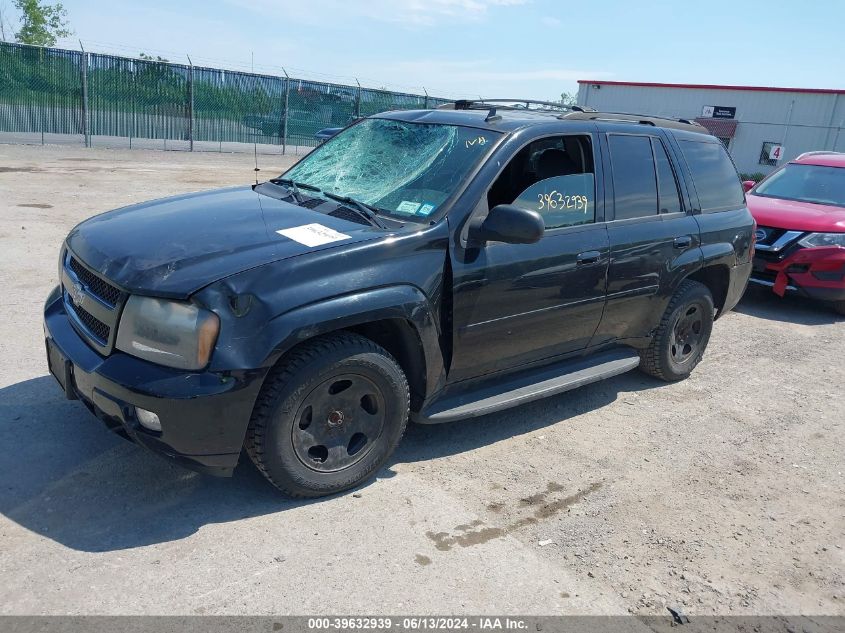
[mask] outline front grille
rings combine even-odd
[[[801,247],[798,243],[804,232],[773,227],[757,226],[758,238],[756,245],[755,254],[759,256],[762,260],[773,262],[780,261]]]
[[[781,261],[784,257],[784,253],[780,252],[773,252],[761,250],[755,250],[754,256],[758,259],[765,262],[770,262],[775,263]]]
[[[102,344],[106,344],[109,340],[110,332],[110,327],[92,315],[83,308],[73,304],[73,309],[79,319],[83,324],[93,335],[99,339]]]
[[[121,291],[93,273],[80,264],[73,256],[68,256],[68,266],[73,272],[84,286],[94,295],[109,305],[113,307],[117,305],[121,296]]]
[[[758,226],[758,231],[761,231],[765,233],[765,237],[757,240],[757,245],[771,245],[781,237],[786,231],[785,229],[777,228],[774,227]]]
[[[753,278],[767,282],[773,283],[776,281],[778,272],[770,270],[754,270],[751,275]]]
[[[64,304],[73,326],[88,343],[93,348],[101,354],[108,355],[112,350],[120,312],[127,297],[126,293],[88,268],[75,254],[68,250],[64,256],[61,276],[64,296]]]

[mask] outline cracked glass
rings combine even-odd
[[[325,144],[317,148],[284,174],[285,178],[317,187],[327,192],[350,197],[379,208],[381,212],[403,219],[425,221],[455,192],[490,149],[501,133],[475,128],[441,124],[428,124],[376,118],[364,120],[342,132]]]

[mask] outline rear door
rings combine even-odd
[[[606,304],[604,315],[591,345],[602,344],[617,340],[645,338],[657,324],[680,277],[696,267],[701,258],[699,228],[692,214],[692,208],[681,179],[675,156],[661,130],[654,129],[642,131],[642,126],[623,132],[611,131],[602,135],[602,151],[606,174],[605,182],[609,219],[607,226],[610,245],[610,258]]]
[[[719,263],[731,266],[750,261],[750,227],[752,223],[738,175],[729,154],[720,142],[703,135],[687,135],[675,139],[694,190],[697,209],[696,219],[701,233],[703,255],[705,264]]]

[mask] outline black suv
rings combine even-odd
[[[634,369],[671,381],[686,378],[704,354],[714,318],[732,308],[742,295],[751,269],[753,222],[733,163],[720,142],[690,122],[547,107],[458,102],[447,109],[385,113],[359,121],[307,155],[282,176],[261,184],[186,195],[132,206],[87,219],[71,231],[60,251],[60,282],[44,305],[48,365],[69,398],[79,399],[110,428],[195,470],[230,475],[243,448],[274,486],[293,496],[319,496],[354,487],[384,464],[398,444],[408,421],[437,423],[486,414]]]

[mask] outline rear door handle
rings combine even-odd
[[[576,265],[582,265],[595,263],[599,261],[601,257],[601,253],[598,251],[587,251],[578,254],[576,258]]]
[[[674,239],[673,244],[674,248],[679,249],[688,248],[692,243],[692,237],[688,235],[684,236],[681,236]]]

